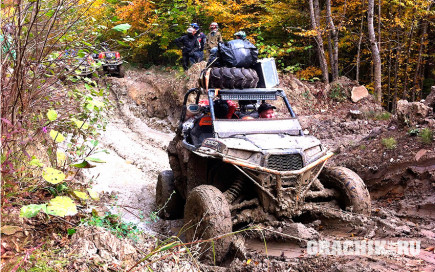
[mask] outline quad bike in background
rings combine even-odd
[[[59,54],[59,55],[56,59],[56,63],[62,67],[71,75],[75,76],[88,77],[92,77],[92,75],[96,70],[96,63],[91,54],[87,54],[81,58],[75,49],[69,49]]]
[[[168,146],[168,153],[171,169],[163,171],[159,174],[156,189],[156,202],[160,208],[160,217],[167,219],[184,218],[185,237],[188,241],[205,240],[222,236],[213,243],[201,243],[201,252],[204,259],[221,261],[228,252],[231,238],[222,235],[255,224],[286,220],[303,215],[325,214],[330,210],[347,211],[368,216],[371,211],[370,195],[362,179],[354,172],[344,167],[325,167],[325,163],[332,155],[315,136],[305,135],[297,118],[283,90],[274,88],[220,89],[211,89],[193,88],[185,94],[179,129],[175,137]],[[281,110],[279,118],[268,119],[258,118],[258,105],[265,102],[278,104],[277,99],[285,113]],[[221,114],[222,101],[230,101],[238,106],[236,111],[238,118],[228,119]]]
[[[123,78],[125,75],[125,70],[123,64],[123,60],[119,52],[110,50],[107,45],[104,44],[102,45],[103,51],[98,54],[98,59],[101,63],[102,71],[101,69],[102,74],[116,75],[119,77]]]

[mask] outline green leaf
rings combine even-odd
[[[76,229],[72,228],[69,228],[67,231],[68,235],[70,236],[76,233]]]
[[[62,134],[57,131],[53,130],[50,130],[50,134],[49,132],[50,137],[58,143],[62,142],[66,139],[65,138]]]
[[[120,32],[125,31],[131,28],[131,25],[129,24],[122,24],[118,25],[112,28],[113,30],[120,31]]]
[[[100,200],[99,199],[99,194],[95,191],[89,188],[87,190],[91,198],[92,199],[96,201]]]
[[[98,158],[86,157],[85,160],[88,161],[99,163],[106,163],[106,162]]]
[[[89,199],[89,198],[86,193],[78,191],[73,191],[74,195],[78,197],[79,198],[84,200]]]
[[[61,182],[65,179],[65,175],[63,172],[53,168],[47,167],[48,168],[44,168],[42,177],[48,182],[52,184],[57,184]]]
[[[70,165],[77,168],[91,168],[96,167],[95,165],[91,165],[90,163],[85,160],[83,162],[75,164]]]
[[[47,214],[63,217],[66,216],[72,216],[78,213],[76,205],[72,199],[68,197],[64,196],[58,196],[52,199],[51,199],[47,207]]]
[[[32,156],[32,159],[29,164],[33,166],[43,167],[43,165],[40,161],[39,159],[38,159],[34,156]]]
[[[22,206],[20,212],[20,217],[30,218],[35,216],[39,213],[41,209],[45,212],[46,212],[46,204],[29,204],[31,205]]]
[[[89,128],[89,124],[75,118],[71,118],[70,120],[74,122],[77,127],[77,128],[85,130]]]
[[[159,252],[165,251],[170,249],[178,245],[178,242],[174,241],[175,242],[172,242],[166,245],[162,246],[159,250]]]
[[[54,110],[50,110],[47,112],[47,116],[50,121],[53,121],[57,119],[58,115],[56,111]]]
[[[123,46],[127,46],[129,45],[124,42],[117,40],[118,43]]]

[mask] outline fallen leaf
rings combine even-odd
[[[93,200],[98,201],[99,199],[99,194],[95,191],[89,188],[87,190],[90,196]]]
[[[52,184],[57,184],[61,182],[66,178],[65,174],[61,171],[53,168],[47,167],[48,168],[44,168],[42,177],[48,182]]]
[[[22,231],[22,228],[18,226],[6,225],[1,227],[1,233],[6,235],[10,235],[14,234],[19,231]]]
[[[430,251],[434,252],[435,251],[435,247],[430,247],[423,249],[426,251]]]
[[[422,149],[418,151],[415,156],[415,160],[418,161],[426,154],[428,150],[424,149]]]
[[[89,199],[89,198],[86,193],[78,191],[73,191],[74,195],[78,197],[79,198],[84,200]]]
[[[49,214],[62,217],[67,216],[71,216],[77,214],[77,209],[76,205],[72,199],[68,197],[62,196],[58,196],[52,199],[51,199],[47,207],[47,214]]]

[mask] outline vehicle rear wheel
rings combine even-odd
[[[344,210],[348,210],[358,214],[370,215],[371,211],[371,201],[369,193],[365,184],[358,174],[347,168],[343,167],[325,167],[321,172],[319,176],[320,181],[325,187],[336,189],[340,194],[340,200],[339,198],[340,205]]]
[[[246,88],[255,88],[257,84],[259,79],[257,74],[255,70],[248,68],[239,68],[231,67],[233,68],[223,67],[214,67],[210,72],[210,78],[209,87],[212,88],[245,89]]]
[[[125,74],[125,69],[123,65],[119,65],[118,67],[118,71],[119,71],[118,75],[120,78],[124,78]]]
[[[207,240],[228,233],[232,232],[232,224],[229,206],[224,196],[221,191],[215,187],[210,185],[201,185],[194,188],[190,193],[187,199],[184,213],[184,217],[186,230],[185,234],[187,241]],[[220,263],[227,253],[232,239],[228,236],[215,239],[212,242],[203,242],[199,243],[200,249],[200,258],[209,263]]]
[[[166,170],[159,173],[157,182],[156,187],[156,204],[159,211],[158,216],[164,219],[178,219],[182,218],[183,214],[183,201],[179,193],[175,191],[175,187],[173,173],[171,170]]]

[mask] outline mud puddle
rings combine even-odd
[[[295,243],[289,242],[267,241],[263,241],[255,239],[248,239],[245,243],[246,249],[255,253],[267,256],[281,257],[290,258],[295,258],[299,257],[305,253],[306,249],[302,247]]]

